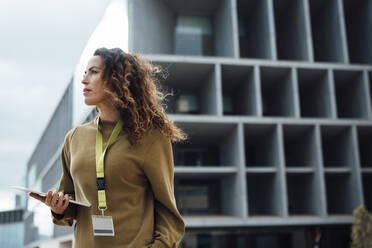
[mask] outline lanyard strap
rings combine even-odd
[[[102,134],[99,129],[99,118],[98,116],[97,122],[96,145],[96,177],[98,196],[98,209],[102,211],[102,215],[105,209],[107,209],[106,198],[105,188],[104,169],[104,157],[108,148],[115,140],[118,136],[122,129],[123,124],[121,120],[118,121],[113,130],[110,136],[107,144],[104,150],[102,151],[103,146],[102,135]]]

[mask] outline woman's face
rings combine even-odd
[[[104,90],[104,82],[102,78],[104,67],[102,60],[100,56],[93,56],[89,61],[83,76],[82,83],[85,87],[84,86],[83,94],[85,98],[85,104],[90,105],[99,105],[104,103],[107,98],[107,94]]]

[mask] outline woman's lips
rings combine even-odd
[[[88,89],[84,88],[83,90],[83,94],[85,94],[91,91],[92,90]]]

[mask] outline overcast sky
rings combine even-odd
[[[61,1],[51,0],[0,0],[0,112],[1,116],[0,127],[0,211],[6,202],[6,195],[10,195],[7,190],[8,185],[23,185],[26,164],[61,97],[72,75],[74,68],[89,37],[102,16],[110,0],[65,0]]]

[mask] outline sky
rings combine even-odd
[[[0,5],[0,128],[0,211],[11,207],[14,203],[14,191],[9,190],[10,185],[24,185],[26,164],[36,146],[72,75],[75,67],[86,43],[103,14],[109,0],[1,0]]]

